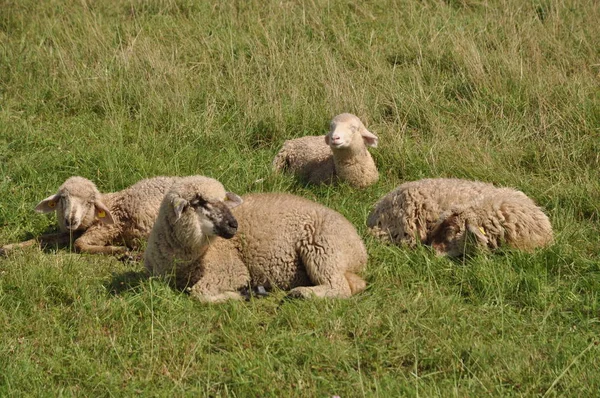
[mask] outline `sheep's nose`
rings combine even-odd
[[[238,223],[236,219],[233,219],[228,221],[228,226],[233,229],[237,230],[238,226]]]
[[[69,218],[65,219],[65,225],[67,229],[71,229],[75,226],[78,226],[78,220],[73,220]]]

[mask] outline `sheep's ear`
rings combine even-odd
[[[94,205],[95,207],[95,217],[99,219],[102,222],[106,224],[114,224],[115,222],[114,218],[108,207],[100,201],[96,201]]]
[[[180,218],[184,210],[188,204],[188,201],[180,197],[177,197],[172,201],[173,207],[176,217],[176,221]]]
[[[35,211],[39,213],[48,213],[56,210],[57,203],[60,198],[59,194],[55,194],[50,196],[43,200],[35,207]]]
[[[427,245],[437,241],[442,241],[444,237],[444,233],[451,228],[456,230],[458,225],[458,217],[450,212],[443,212],[440,216],[428,234],[426,239]]]
[[[485,232],[483,228],[476,225],[467,220],[465,223],[467,232],[474,236],[478,242],[482,244],[487,246],[488,242],[488,238],[485,236]]]
[[[227,207],[231,209],[236,207],[243,203],[243,199],[239,196],[236,194],[231,192],[227,192],[226,195],[224,202],[225,203]]]
[[[369,131],[365,128],[364,128],[362,129],[361,130],[361,135],[364,141],[365,145],[376,148],[378,144],[378,137]]]

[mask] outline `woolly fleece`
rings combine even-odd
[[[437,253],[455,256],[464,253],[456,248],[464,243],[464,232],[443,247],[438,243],[448,231],[449,222],[443,223],[444,219],[454,220],[459,216],[464,222],[467,218],[473,221],[470,231],[477,231],[481,226],[486,232],[490,248],[498,247],[501,241],[508,239],[507,243],[519,248],[539,246],[548,242],[547,237],[552,235],[550,223],[545,214],[524,193],[508,188],[497,188],[488,183],[458,179],[437,178],[409,182],[402,184],[379,200],[367,219],[367,224],[372,234],[384,240],[400,245],[414,246],[418,242],[426,244],[434,244],[432,233],[435,228]]]
[[[287,170],[307,182],[313,184],[329,184],[339,181],[345,181],[356,188],[364,188],[377,182],[379,175],[375,164],[366,146],[376,147],[378,139],[375,135],[368,131],[358,117],[348,113],[344,113],[337,116],[332,120],[329,133],[324,136],[309,136],[285,141],[281,149],[273,160],[273,167],[275,171]],[[337,146],[338,142],[331,138],[340,135],[346,142],[344,146]]]
[[[157,222],[150,236],[144,264],[151,274],[165,276],[179,289],[188,288],[192,295],[205,302],[216,302],[241,298],[240,289],[250,286],[290,290],[290,295],[298,297],[348,297],[363,290],[367,284],[356,274],[364,269],[367,261],[366,249],[352,224],[338,213],[322,205],[294,195],[276,193],[252,194],[243,197],[243,203],[231,211],[238,223],[238,233],[230,240],[214,236],[208,238],[198,225],[202,223],[198,213],[188,208],[177,221],[174,209],[178,196],[190,199],[194,191],[205,197],[224,198],[225,190],[221,187],[216,190],[201,180],[194,182],[188,179],[189,183],[175,185],[162,203]]]

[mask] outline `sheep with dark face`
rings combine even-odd
[[[41,201],[35,208],[36,212],[45,213],[56,212],[58,225],[61,232],[57,234],[44,235],[36,239],[2,247],[4,252],[19,247],[29,246],[39,242],[46,244],[61,244],[68,243],[72,237],[76,238],[74,242],[75,249],[81,252],[111,254],[124,254],[130,249],[138,249],[141,240],[145,240],[153,227],[161,200],[167,190],[180,177],[156,177],[143,180],[121,191],[101,194],[93,182],[83,177],[75,176],[69,178],[59,187],[58,192]]]
[[[367,285],[356,273],[364,269],[367,259],[366,249],[352,224],[337,212],[309,200],[289,194],[250,194],[242,198],[227,192],[218,181],[204,177],[189,177],[173,186],[162,202],[158,218],[149,239],[145,257],[145,266],[151,275],[166,277],[178,289],[188,289],[193,296],[204,302],[221,302],[226,300],[244,298],[240,291],[245,288],[277,288],[290,291],[292,297],[348,297],[363,290]]]
[[[308,183],[315,184],[332,183],[338,180],[347,182],[354,187],[363,188],[373,184],[378,181],[378,170],[367,148],[368,147],[377,147],[378,137],[366,129],[360,118],[346,112],[335,117],[331,122],[328,134],[324,136],[309,136],[285,141],[281,149],[274,159],[272,168],[276,171],[286,170],[296,175]]]

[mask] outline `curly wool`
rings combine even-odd
[[[458,179],[450,179],[439,178],[415,181],[402,184],[379,200],[368,217],[367,224],[372,234],[384,240],[400,245],[414,246],[418,242],[433,245],[438,253],[456,256],[464,254],[466,233],[458,234],[444,244],[437,242],[447,239],[450,223],[443,220],[461,220],[462,226],[453,225],[452,229],[461,228],[465,230],[464,225],[467,219],[472,221],[471,230],[478,231],[481,227],[486,233],[486,244],[491,248],[499,247],[501,242],[523,249],[545,245],[552,239],[552,229],[547,216],[524,193],[508,188],[498,188],[488,183]]]
[[[481,197],[488,191],[495,188],[492,184],[476,181],[470,181],[459,179],[450,179],[439,178],[435,179],[425,179],[404,183],[380,199],[375,205],[367,219],[367,225],[373,235],[399,245],[415,246],[417,242],[425,243],[428,233],[437,222],[442,212],[449,209],[453,204],[468,202]]]
[[[494,250],[502,246],[506,246],[530,252],[536,248],[545,246],[553,242],[553,233],[550,221],[545,213],[534,202],[522,192],[509,188],[495,188],[483,197],[467,203],[452,206],[450,210],[443,213],[431,232],[427,243],[431,245],[439,255],[460,256],[470,254],[479,247],[483,247]]]
[[[377,182],[379,175],[374,161],[366,146],[367,145],[377,147],[377,137],[368,131],[357,116],[345,113],[335,117],[332,121],[329,133],[324,136],[309,136],[285,141],[281,149],[273,160],[273,169],[277,171],[286,170],[311,184],[330,184],[340,181],[344,181],[357,188],[364,188]],[[343,135],[348,140],[347,145],[339,148],[331,138],[333,134]]]
[[[154,224],[162,198],[167,190],[180,177],[156,177],[142,180],[123,190],[116,192],[103,194],[99,192],[94,183],[85,178],[76,176],[66,180],[55,196],[62,197],[76,198],[82,203],[90,203],[89,207],[85,209],[82,215],[80,225],[75,229],[83,232],[81,236],[75,240],[74,245],[79,252],[113,254],[124,253],[129,249],[135,249],[139,247],[140,241],[147,238]],[[98,218],[93,205],[99,203],[103,204],[112,220],[111,224],[104,222]],[[61,231],[68,231],[64,218],[60,214],[57,218]]]
[[[304,297],[348,297],[364,289],[367,285],[356,273],[364,270],[367,260],[366,249],[352,224],[337,212],[309,200],[288,194],[251,194],[243,197],[244,202],[231,211],[238,223],[238,232],[233,238],[228,240],[217,237],[206,237],[194,224],[194,211],[186,211],[177,221],[170,197],[165,197],[155,226],[150,236],[145,259],[145,266],[151,274],[165,276],[179,289],[187,287],[193,295],[202,301],[215,302],[242,298],[238,290],[250,286],[290,290],[290,295]],[[205,193],[205,187],[198,185],[198,189]],[[225,195],[224,189],[216,197]]]

